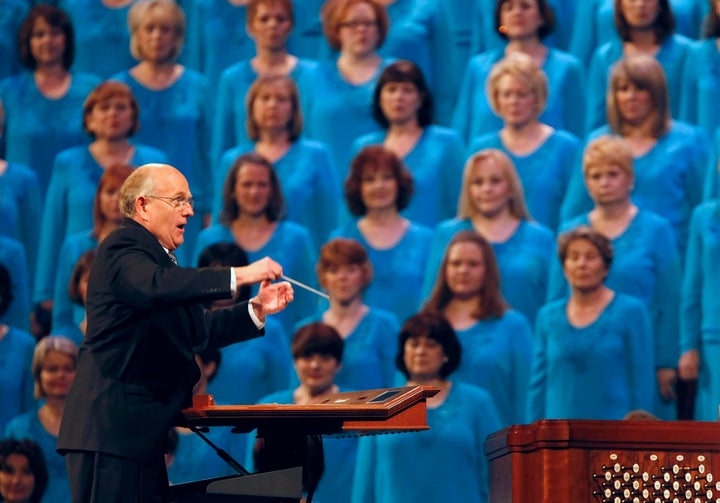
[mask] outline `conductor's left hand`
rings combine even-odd
[[[265,316],[276,313],[283,310],[294,298],[294,292],[292,286],[287,282],[272,283],[268,280],[265,280],[260,283],[260,287],[257,295],[250,300],[254,313],[260,320],[264,322]]]

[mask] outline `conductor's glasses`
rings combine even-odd
[[[161,200],[172,206],[176,211],[182,211],[186,207],[194,208],[195,201],[191,198],[177,197],[165,197],[159,196],[149,195],[145,197]]]

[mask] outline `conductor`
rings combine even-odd
[[[202,269],[178,268],[172,252],[183,243],[186,220],[193,215],[193,204],[187,179],[173,166],[153,164],[142,166],[132,173],[120,189],[120,210],[126,218],[122,226],[105,238],[99,248],[88,282],[86,338],[81,347],[74,384],[67,398],[57,445],[58,452],[65,455],[73,503],[140,503],[164,501],[168,483],[163,454],[168,430],[180,409],[191,404],[192,388],[201,376],[193,355],[206,347],[219,347],[262,335],[266,316],[284,309],[293,298],[293,288],[286,282],[270,283],[282,275],[282,266],[267,257],[244,267]],[[201,304],[219,299],[232,297],[241,284],[261,282],[258,294],[248,302],[213,311],[205,311]]]

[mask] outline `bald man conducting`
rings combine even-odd
[[[57,448],[65,456],[70,482],[73,503],[139,503],[164,501],[168,485],[164,457],[167,432],[179,410],[191,404],[192,389],[200,375],[193,355],[206,347],[220,347],[262,335],[266,315],[281,311],[293,298],[293,290],[287,282],[270,283],[283,275],[281,266],[267,257],[245,267],[202,269],[181,268],[177,266],[172,252],[183,243],[185,224],[193,214],[193,204],[187,180],[176,168],[166,165],[146,165],[133,172],[120,189],[120,210],[126,218],[124,224],[101,243],[89,278],[87,301],[87,333],[81,348],[75,380],[66,402]],[[218,299],[231,298],[239,285],[260,282],[259,294],[248,302],[211,312],[203,310],[202,305]]]

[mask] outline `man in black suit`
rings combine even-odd
[[[147,165],[137,169],[120,188],[120,208],[127,221],[101,242],[88,282],[86,338],[81,348],[74,384],[67,398],[57,446],[59,452],[65,455],[74,503],[141,503],[162,501],[168,485],[163,453],[168,429],[181,408],[191,405],[192,387],[201,376],[193,355],[207,347],[219,347],[262,335],[265,316],[282,310],[294,297],[289,283],[270,283],[283,275],[281,266],[267,257],[245,267],[198,269],[177,267],[172,251],[183,243],[186,220],[194,214],[188,182],[178,170],[168,165]],[[201,307],[203,303],[232,296],[239,285],[261,282],[258,294],[248,302],[209,312]]]

